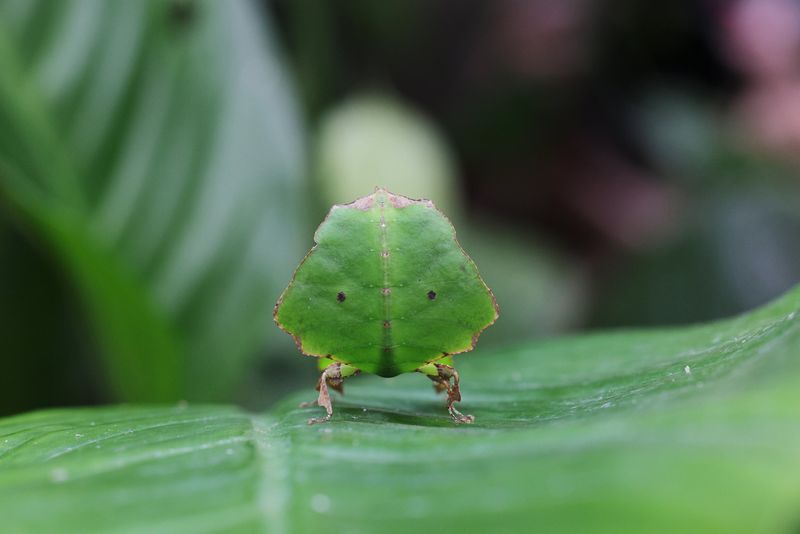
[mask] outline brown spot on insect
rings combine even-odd
[[[372,207],[374,200],[374,195],[370,195],[356,200],[348,204],[340,205],[335,205],[334,208],[353,208],[358,209],[364,211],[368,210]]]
[[[430,200],[424,199],[413,199],[387,192],[386,192],[389,201],[393,207],[398,208],[402,208],[406,207],[410,205],[422,205],[429,208],[434,208],[433,204]]]
[[[381,255],[384,258],[388,258],[390,254],[389,250],[382,250]]]
[[[391,288],[385,287],[386,288],[382,288],[382,294],[385,296],[387,296],[391,294]]]
[[[337,301],[341,303],[341,302],[345,301],[346,297],[346,295],[344,292],[340,291],[337,295]]]
[[[391,326],[391,321],[387,321],[389,320],[383,322],[383,327],[386,328],[390,328]]]
[[[437,296],[436,292],[432,290],[431,290],[427,293],[427,297],[431,300],[435,300]]]

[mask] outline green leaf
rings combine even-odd
[[[20,225],[43,244],[70,277],[83,298],[103,348],[104,366],[117,397],[137,401],[228,398],[250,356],[264,344],[273,301],[288,277],[301,240],[303,152],[298,118],[283,70],[278,63],[268,24],[250,2],[107,2],[103,0],[41,1],[0,3],[0,201],[12,207]]]
[[[6,531],[137,531],[402,532],[431,529],[444,532],[517,532],[537,529],[552,532],[792,532],[800,525],[800,364],[800,291],[799,287],[770,305],[744,316],[712,324],[674,329],[608,332],[540,342],[492,352],[478,350],[459,359],[465,408],[477,416],[474,426],[453,426],[423,377],[408,374],[391,380],[354,378],[331,423],[309,427],[305,422],[312,409],[296,409],[298,401],[314,397],[312,389],[286,401],[274,413],[261,416],[223,407],[117,408],[54,410],[13,417],[0,422],[0,521]]]

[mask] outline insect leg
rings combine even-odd
[[[359,370],[351,366],[337,362],[330,365],[324,369],[317,384],[316,388],[319,392],[318,398],[316,404],[326,410],[326,414],[324,417],[308,419],[308,425],[325,422],[331,418],[333,411],[331,399],[329,391],[329,387],[343,394],[342,386],[344,378],[360,373]]]
[[[462,414],[454,406],[454,402],[461,402],[460,382],[458,373],[453,366],[439,363],[432,363],[419,368],[418,371],[428,376],[434,383],[434,388],[439,392],[447,392],[447,405],[448,411],[453,419],[457,423],[470,423],[474,422],[474,416]]]

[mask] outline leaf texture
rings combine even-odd
[[[537,342],[488,353],[479,351],[461,365],[464,406],[477,416],[474,426],[454,427],[423,377],[407,375],[390,380],[369,377],[353,380],[331,423],[310,427],[305,423],[310,410],[295,407],[314,392],[290,398],[268,415],[252,415],[227,407],[181,406],[170,408],[126,407],[43,411],[0,421],[0,522],[9,531],[230,532],[405,532],[435,528],[442,532],[513,532],[537,530],[552,532],[792,532],[798,527],[800,496],[800,358],[800,287],[766,307],[746,315],[713,324],[672,329],[609,332]]]

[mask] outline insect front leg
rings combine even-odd
[[[447,405],[448,411],[453,419],[457,423],[474,423],[474,416],[462,414],[454,406],[454,402],[461,402],[461,397],[459,379],[458,373],[453,366],[439,363],[430,363],[416,370],[422,373],[429,377],[434,383],[434,387],[437,392],[447,392]]]
[[[338,362],[331,364],[324,369],[317,384],[316,388],[319,392],[316,404],[326,410],[326,415],[322,417],[309,419],[307,424],[311,425],[328,421],[331,418],[333,411],[331,399],[329,391],[329,387],[343,394],[343,384],[344,378],[358,374],[360,370],[346,364]]]

